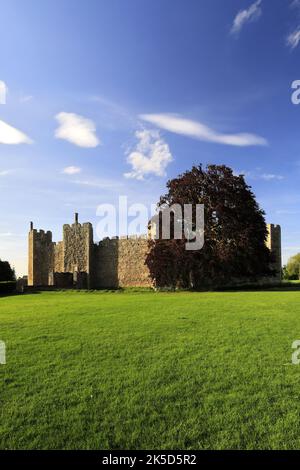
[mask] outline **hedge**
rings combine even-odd
[[[16,290],[16,281],[2,281],[4,282],[0,282],[0,295],[3,294],[7,294],[14,293]]]

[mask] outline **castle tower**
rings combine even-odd
[[[33,228],[33,223],[31,222],[30,224],[28,254],[28,286],[47,286],[49,282],[49,272],[51,271],[53,263],[53,252],[52,233],[49,231],[46,232],[42,230],[38,231]]]
[[[281,226],[272,224],[267,224],[268,234],[267,240],[266,244],[269,249],[274,257],[274,261],[271,266],[276,272],[276,278],[281,279],[282,262],[281,253]]]
[[[87,283],[89,288],[91,281],[91,276],[92,268],[91,270],[93,247],[93,229],[91,223],[86,223],[80,224],[78,221],[78,215],[76,212],[74,222],[72,225],[66,224],[63,227],[63,238],[64,260],[64,272],[78,273],[87,272]]]

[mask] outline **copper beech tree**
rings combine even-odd
[[[199,165],[167,182],[168,192],[160,198],[158,205],[161,214],[167,208],[177,203],[183,208],[185,204],[192,204],[194,209],[197,204],[204,204],[204,231],[205,241],[202,249],[193,251],[186,250],[186,240],[182,224],[182,239],[175,239],[172,235],[172,225],[175,221],[171,217],[171,239],[163,239],[160,230],[158,239],[149,241],[150,247],[146,262],[150,270],[151,276],[157,286],[169,286],[187,288],[200,288],[206,286],[220,286],[230,283],[235,280],[255,280],[263,276],[272,274],[270,269],[271,255],[269,250],[266,246],[267,229],[263,212],[260,208],[250,187],[246,183],[243,175],[235,175],[230,167],[223,165],[208,165],[205,170]]]

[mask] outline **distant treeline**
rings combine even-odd
[[[8,261],[4,261],[0,260],[0,295],[3,294],[7,294],[12,293],[15,291],[16,287],[16,278],[14,269],[12,269]]]

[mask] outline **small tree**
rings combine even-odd
[[[287,271],[287,267],[285,264],[282,268],[282,279],[285,280],[289,280],[289,276]]]
[[[300,272],[300,253],[297,254],[289,258],[286,268],[287,276],[288,279],[293,280],[300,279],[299,270]]]
[[[16,278],[14,269],[12,268],[11,267],[8,261],[1,261],[0,259],[0,282],[3,281],[14,281]]]

